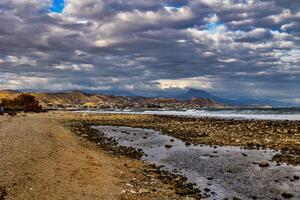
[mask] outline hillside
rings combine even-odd
[[[173,98],[159,98],[131,97],[125,97],[109,95],[99,94],[89,94],[79,91],[70,91],[72,92],[58,93],[28,93],[34,96],[40,103],[44,108],[94,108],[109,109],[132,108],[142,109],[161,108],[187,108],[210,107],[221,107],[222,105],[216,103],[212,100],[208,98],[194,98],[190,100],[180,100]],[[0,99],[7,98],[13,98],[19,94],[19,92],[7,91],[0,91]]]
[[[16,97],[19,93],[14,91],[4,90],[2,91],[0,91],[0,99],[12,99]]]

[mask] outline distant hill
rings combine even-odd
[[[207,98],[211,99],[216,102],[223,104],[230,105],[237,105],[240,103],[234,100],[222,98],[215,96],[203,90],[191,89],[186,92],[175,97],[182,100],[188,100],[194,98]]]
[[[188,100],[194,98],[207,98],[211,99],[216,102],[227,105],[240,106],[260,106],[264,105],[279,106],[291,106],[291,104],[287,103],[264,98],[256,98],[258,99],[249,98],[243,97],[245,98],[232,99],[228,99],[219,97],[211,94],[203,90],[191,89],[184,93],[176,96],[175,98],[177,98],[183,100]]]
[[[120,91],[104,90],[82,90],[82,92],[89,94],[99,94],[110,95],[119,96],[126,97],[130,97],[139,96],[135,94],[130,92],[124,91]]]
[[[68,92],[49,93],[27,92],[34,96],[40,103],[43,107],[52,108],[77,108],[81,107],[92,108],[112,109],[129,108],[145,109],[158,108],[170,108],[175,109],[207,107],[223,107],[221,105],[208,98],[193,98],[189,100],[180,100],[172,98],[150,98],[134,96],[130,97],[126,97],[103,94],[90,94],[80,91],[72,91]],[[0,91],[0,99],[7,98],[12,98],[21,93],[19,92],[14,92]]]
[[[16,97],[19,93],[20,92],[15,91],[5,90],[1,91],[0,92],[0,99],[5,99],[3,98],[8,99],[12,99]]]

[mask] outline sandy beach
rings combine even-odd
[[[0,199],[12,200],[39,199],[106,199],[180,199],[173,188],[168,185],[163,183],[153,175],[150,179],[145,171],[152,168],[150,166],[140,161],[121,156],[113,156],[98,148],[92,143],[77,136],[57,122],[56,117],[45,114],[20,114],[14,117],[0,115]]]
[[[185,177],[163,171],[159,167],[140,160],[142,153],[136,149],[117,146],[115,141],[106,138],[90,126],[122,126],[152,129],[181,140],[187,145],[194,144],[243,146],[252,149],[269,148],[282,151],[280,154],[274,156],[273,160],[279,164],[284,163],[299,165],[299,122],[242,120],[200,119],[170,116],[106,114],[102,115],[75,113],[71,112],[51,112],[38,114],[19,114],[13,117],[8,115],[0,116],[0,200],[29,199],[144,199],[202,199],[202,193],[187,182]]]

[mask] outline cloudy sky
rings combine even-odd
[[[203,89],[225,97],[237,97],[241,96],[278,98],[292,102],[300,102],[300,1],[294,0],[156,0],[0,0],[0,89],[64,90],[69,89],[122,90],[143,94],[150,94],[162,90],[193,88]]]

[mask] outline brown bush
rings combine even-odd
[[[40,112],[42,111],[42,107],[39,103],[35,98],[34,96],[27,94],[22,94],[11,100],[7,99],[4,99],[2,100],[2,104],[5,110],[10,111],[16,111],[33,112]]]

